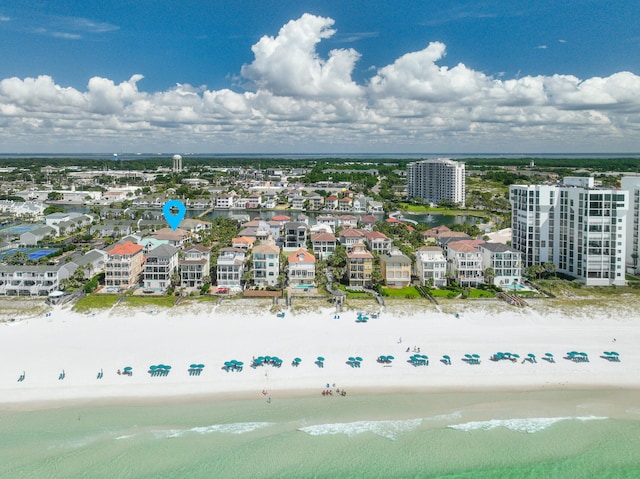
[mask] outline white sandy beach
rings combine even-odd
[[[192,395],[230,395],[262,397],[263,389],[274,398],[289,394],[320,394],[328,382],[353,394],[365,389],[416,389],[453,390],[457,389],[640,388],[640,318],[627,313],[599,311],[587,306],[580,314],[556,311],[546,302],[520,309],[497,302],[468,302],[455,305],[460,313],[440,312],[427,303],[409,302],[402,308],[388,307],[365,324],[356,323],[357,310],[344,311],[337,320],[333,308],[306,312],[286,312],[285,318],[278,318],[267,303],[239,300],[227,302],[218,307],[209,304],[178,306],[168,310],[118,309],[91,314],[79,314],[63,308],[52,309],[51,315],[0,323],[0,404],[4,407],[35,407],[38,403],[145,398],[188,397]],[[538,363],[488,360],[497,351],[537,355]],[[282,367],[250,367],[253,356],[277,356],[284,360]],[[431,359],[428,367],[415,367],[406,362],[416,346]],[[162,363],[173,367],[167,377],[150,377],[149,366]],[[591,361],[579,364],[562,358],[569,351],[587,352]],[[222,369],[224,362],[234,359],[245,362],[243,372],[227,372]],[[191,363],[206,364],[201,376],[190,376],[187,372]],[[610,362],[599,357],[611,349],[620,353],[621,362]],[[462,360],[465,354],[480,354],[481,364],[473,366]],[[346,362],[351,355],[364,358],[360,368],[351,368]],[[394,355],[391,367],[376,363],[378,355]],[[132,377],[116,374],[126,366],[134,368]],[[548,352],[555,356],[555,365],[541,359]],[[314,363],[318,355],[326,358],[322,370]],[[440,361],[444,354],[451,356],[451,366]],[[303,359],[299,367],[290,366],[294,357]],[[367,312],[379,311],[371,302]],[[96,379],[101,368],[105,377]],[[24,370],[25,381],[17,381]],[[66,377],[58,379],[63,370]]]

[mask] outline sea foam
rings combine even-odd
[[[202,434],[200,435],[215,433],[240,434],[248,433],[271,425],[273,423],[265,422],[247,422],[245,423],[241,423],[219,424],[207,426],[199,426],[187,429],[176,429],[164,431],[156,431],[156,434],[161,437],[174,438],[189,434]]]
[[[524,418],[502,419],[496,419],[484,421],[475,421],[459,424],[446,426],[449,428],[461,431],[468,432],[478,430],[486,431],[501,427],[517,432],[528,433],[535,433],[543,430],[559,422],[573,420],[583,421],[607,419],[606,417],[590,416],[584,416],[580,417],[561,417],[539,418]]]
[[[300,427],[299,430],[311,436],[319,436],[343,434],[349,436],[353,436],[364,433],[371,433],[391,440],[395,440],[399,434],[405,433],[415,430],[421,423],[423,419],[412,419],[408,420],[399,420],[395,421],[391,420],[375,421],[359,421],[347,423],[331,423]]]

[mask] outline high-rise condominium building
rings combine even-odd
[[[426,202],[438,203],[442,200],[448,200],[458,204],[463,207],[465,203],[465,164],[462,162],[453,161],[449,159],[430,159],[408,164],[407,172],[408,184],[407,192],[409,198],[419,197]]]
[[[588,286],[625,285],[626,234],[628,205],[628,191],[594,188],[594,178],[566,177],[562,185],[511,185],[510,190],[510,199],[512,207],[512,246],[523,253],[523,264],[527,266],[553,263],[558,271],[583,280]]]

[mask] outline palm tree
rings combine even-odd
[[[484,270],[485,283],[490,284],[492,284],[494,279],[495,279],[495,272],[493,268],[489,267]]]

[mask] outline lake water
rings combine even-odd
[[[223,477],[246,478],[277,477],[385,478],[404,477],[509,478],[582,478],[587,477],[640,478],[640,394],[636,391],[598,391],[484,392],[376,394],[351,393],[346,396],[273,397],[269,404],[263,396],[242,400],[219,399],[167,402],[139,401],[131,404],[75,405],[30,411],[0,411],[0,478],[200,478]]]

